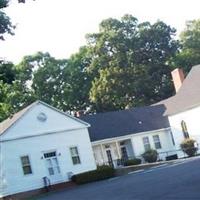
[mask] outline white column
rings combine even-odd
[[[133,153],[133,157],[137,156],[135,155],[134,146],[132,139],[133,138],[130,138],[132,149]]]
[[[121,157],[120,150],[119,149],[119,145],[117,141],[115,142],[116,146],[118,155],[118,159],[122,158]]]
[[[103,162],[104,163],[105,163],[103,151],[103,147],[102,144],[100,144],[101,154]]]

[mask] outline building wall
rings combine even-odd
[[[150,145],[152,149],[155,149],[155,145],[153,140],[153,136],[156,135],[158,135],[160,139],[161,147],[160,149],[157,149],[157,152],[160,153],[160,158],[164,160],[167,155],[168,154],[164,152],[169,152],[169,156],[170,155],[170,151],[174,150],[174,146],[172,142],[172,139],[170,135],[170,131],[168,130],[160,130],[162,131],[157,131],[149,133],[139,134],[141,135],[136,135],[133,137],[132,138],[132,142],[134,149],[134,150],[136,157],[138,157],[145,152],[143,141],[143,137],[148,137],[150,142]]]
[[[2,169],[1,174],[1,178],[3,183],[0,188],[0,197],[20,192],[27,191],[39,188],[44,187],[43,179],[42,178],[46,176],[49,177],[52,183],[57,183],[67,181],[69,181],[68,174],[70,171],[74,174],[96,169],[96,165],[94,159],[90,141],[88,132],[87,128],[79,129],[80,130],[67,131],[40,136],[32,137],[24,139],[21,139],[4,142],[1,142],[1,165]],[[52,150],[57,152],[58,157],[57,157],[59,164],[61,173],[55,180],[50,177],[43,157],[43,153]],[[30,159],[33,174],[28,175],[24,175],[22,169],[20,157],[26,155],[28,155]],[[77,145],[78,148],[81,164],[73,165],[69,148]]]
[[[171,127],[172,132],[175,140],[176,148],[179,149],[180,149],[180,144],[184,139],[184,138],[181,125],[181,121],[184,120],[186,123],[188,132],[190,137],[196,140],[199,144],[200,146],[200,106],[195,108],[194,108],[184,112],[171,116],[169,116],[169,119]]]
[[[160,153],[160,158],[164,160],[166,156],[174,154],[173,149],[174,151],[175,147],[173,144],[172,139],[170,134],[170,130],[165,130],[155,131],[140,133],[132,135],[128,135],[124,137],[118,137],[107,140],[98,141],[92,143],[92,147],[94,152],[95,158],[97,164],[100,165],[107,162],[108,161],[106,153],[106,150],[105,146],[110,144],[110,148],[112,153],[113,160],[119,159],[119,158],[116,146],[116,142],[118,142],[119,149],[120,151],[120,142],[122,141],[126,141],[130,144],[128,145],[127,146],[127,152],[129,157],[141,157],[141,154],[145,152],[143,141],[142,137],[148,137],[150,142],[151,148],[155,149],[153,138],[154,135],[159,135],[161,145],[161,149],[157,149],[158,153]],[[101,148],[102,145],[102,150]]]

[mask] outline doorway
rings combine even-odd
[[[50,178],[51,182],[56,182],[60,179],[61,175],[58,159],[56,155],[56,152],[54,151],[52,152],[44,153],[45,163],[48,173],[48,174]]]
[[[106,149],[107,160],[108,158],[108,164],[111,166],[113,166],[113,161],[111,151],[109,148],[107,151]]]

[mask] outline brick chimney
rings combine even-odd
[[[173,80],[174,85],[176,92],[177,93],[180,88],[181,87],[185,77],[184,78],[184,73],[182,69],[178,68],[176,68],[176,69],[171,72],[171,73]]]
[[[76,111],[74,116],[78,118],[80,118],[83,114],[84,116],[84,111],[80,110],[82,111]]]

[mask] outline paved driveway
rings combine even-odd
[[[173,164],[169,165],[164,165],[146,170],[137,172],[127,175],[103,181],[88,184],[79,186],[75,188],[60,192],[52,193],[46,196],[39,198],[41,200],[105,200],[177,200],[200,200],[200,158],[193,158],[195,159],[186,160],[180,163]]]

